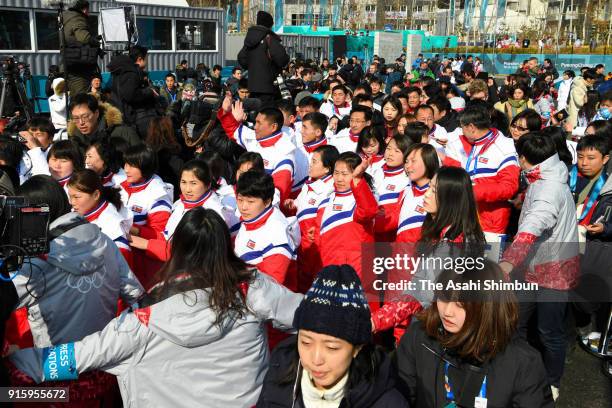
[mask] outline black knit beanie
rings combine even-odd
[[[256,19],[256,24],[271,29],[274,23],[272,15],[267,12],[263,11],[258,11]]]
[[[332,265],[324,268],[320,271],[295,313],[293,325],[297,330],[302,329],[343,339],[354,345],[367,344],[371,339],[371,313],[359,277],[353,268],[348,265]]]

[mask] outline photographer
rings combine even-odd
[[[63,52],[66,64],[66,69],[68,88],[71,96],[73,97],[81,93],[87,93],[94,73],[98,72],[97,59],[100,52],[98,38],[93,36],[89,28],[87,19],[89,15],[89,0],[78,0],[73,6],[63,13],[64,17],[64,28],[63,32],[65,44]]]
[[[23,131],[13,134],[7,132],[0,137],[0,166],[10,177],[13,185],[17,187],[31,177],[39,174],[48,175],[49,173],[46,156],[38,139],[29,131]]]
[[[244,45],[238,55],[238,61],[241,67],[248,70],[249,86],[251,97],[260,99],[264,107],[270,107],[278,95],[278,89],[274,86],[274,81],[281,72],[282,68],[288,64],[290,58],[282,44],[279,36],[274,33],[271,29],[274,23],[273,18],[269,13],[260,10],[257,14],[256,25],[249,28],[245,38]]]

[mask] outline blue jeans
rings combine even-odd
[[[525,291],[516,293],[519,301],[519,315],[518,332],[522,338],[527,339],[527,330],[529,321],[534,312],[537,316],[537,332],[544,349],[543,354],[543,359],[550,385],[559,387],[564,368],[567,343],[566,324],[568,292],[540,287],[538,291],[534,292]]]

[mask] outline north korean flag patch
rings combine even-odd
[[[246,245],[249,249],[254,249],[256,245],[255,241],[251,240],[249,240]]]
[[[332,208],[333,211],[341,211],[343,207],[343,205],[341,204],[334,204]]]
[[[419,205],[417,205],[415,209],[418,213],[423,214],[425,211],[423,207]]]
[[[310,200],[309,198],[308,205],[312,206],[316,204],[316,200],[313,198],[311,198]]]
[[[269,167],[269,161],[265,159],[263,159],[264,167],[267,168]]]
[[[135,205],[133,206],[132,206],[131,210],[136,213],[142,213],[143,209],[142,207]]]
[[[386,190],[389,191],[395,191],[396,186],[391,184],[390,184],[386,186]]]
[[[479,157],[478,160],[479,163],[487,164],[488,162],[488,158],[484,157]]]

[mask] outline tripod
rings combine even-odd
[[[15,77],[16,73],[4,71],[1,83],[2,85],[2,92],[0,96],[0,116],[5,114],[5,108],[10,107],[13,111],[8,113],[6,116],[12,116],[15,107],[20,107],[27,120],[32,118],[34,111],[33,107],[30,101],[27,97],[26,91],[23,82],[21,78]],[[10,104],[7,103],[10,97]]]

